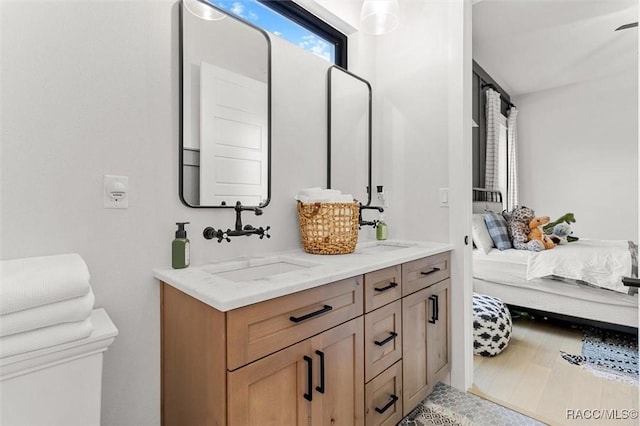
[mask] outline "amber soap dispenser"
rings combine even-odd
[[[180,269],[188,267],[190,263],[190,243],[187,237],[186,229],[183,227],[190,222],[177,222],[178,229],[175,234],[175,238],[172,243],[172,267],[175,269]]]

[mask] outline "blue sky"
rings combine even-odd
[[[324,40],[311,32],[255,0],[207,0],[211,3],[242,18],[251,23],[290,42],[299,46],[304,49],[333,63],[335,62],[335,57],[334,46]]]

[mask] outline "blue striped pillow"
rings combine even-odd
[[[491,237],[495,245],[499,250],[503,250],[512,248],[512,244],[508,235],[507,224],[503,216],[494,212],[487,212],[484,219]]]

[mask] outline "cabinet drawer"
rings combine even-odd
[[[402,295],[401,274],[401,266],[395,266],[365,274],[364,278],[365,288],[365,312],[369,312],[380,307],[399,299]]]
[[[333,283],[233,310],[227,313],[227,370],[233,370],[255,360],[363,314],[363,304],[362,275]]]
[[[402,362],[398,361],[392,366],[383,372],[365,386],[365,400],[366,426],[394,426],[403,419],[402,394]]]
[[[401,311],[402,305],[400,300],[396,301],[365,315],[365,381],[369,381],[397,361],[402,357],[402,334]]]
[[[450,276],[450,258],[449,253],[442,253],[442,254],[431,256],[402,264],[402,292],[403,296],[410,294],[427,287]]]

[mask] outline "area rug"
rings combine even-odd
[[[570,363],[581,366],[597,376],[620,381],[638,386],[639,369],[638,364],[638,340],[636,335],[612,331],[591,327],[584,327],[583,332],[581,355],[573,355],[561,351],[561,356]]]
[[[433,392],[423,402],[398,424],[398,426],[488,426],[505,425],[540,426],[545,425],[526,416],[474,395],[460,391],[441,382],[435,385]]]

